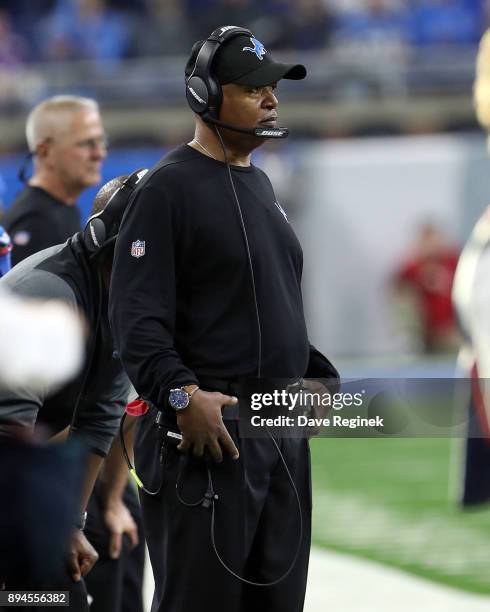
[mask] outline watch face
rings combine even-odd
[[[185,390],[181,389],[172,389],[169,394],[169,403],[172,408],[176,410],[181,410],[187,407],[189,403],[189,395]]]

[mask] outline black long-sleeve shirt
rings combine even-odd
[[[124,367],[139,394],[156,405],[165,405],[168,390],[172,387],[199,381],[199,377],[232,378],[256,375],[257,369],[258,335],[251,276],[239,214],[228,177],[225,164],[203,155],[188,146],[181,146],[166,157],[163,167],[155,167],[143,181],[124,217],[116,245],[110,296],[110,317],[114,335]],[[270,181],[260,169],[252,165],[248,167],[232,167],[231,171],[239,200],[251,254],[262,338],[262,377],[298,377],[307,374],[310,357],[301,293],[302,249],[275,197]],[[335,376],[336,372],[324,357],[324,368],[315,368],[317,376]],[[316,366],[322,356],[312,347]]]
[[[80,213],[77,206],[68,205],[54,197],[42,188],[27,185],[17,197],[2,219],[2,223],[9,233],[13,243],[12,258],[12,265],[15,265],[27,257],[48,247],[63,243],[70,237],[80,230]]]

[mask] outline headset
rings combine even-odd
[[[213,61],[218,50],[231,39],[241,35],[254,36],[250,30],[236,26],[224,26],[214,30],[202,46],[197,57],[191,74],[186,81],[186,97],[190,108],[206,122],[238,132],[252,135],[263,138],[286,138],[289,133],[287,128],[280,128],[258,127],[250,129],[242,128],[225,123],[219,120],[219,112],[222,100],[222,86],[212,72]]]
[[[148,171],[148,169],[139,169],[126,178],[121,185],[112,195],[103,210],[91,216],[88,220],[83,231],[83,241],[85,246],[91,257],[96,255],[104,248],[116,240],[121,220],[128,203],[131,195],[138,184]]]

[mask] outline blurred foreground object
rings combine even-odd
[[[476,116],[481,126],[488,132],[490,129],[490,30],[487,30],[483,36],[480,45],[476,63],[476,76],[474,86],[474,99]]]
[[[472,378],[471,395],[466,399],[468,407],[468,427],[465,448],[462,489],[460,493],[460,500],[463,506],[485,503],[490,500],[490,387],[490,318],[489,314],[490,296],[490,207],[476,224],[459,260],[453,290],[453,298],[464,340],[458,359],[458,364],[464,375]]]
[[[471,396],[468,400],[469,423],[465,449],[462,486],[460,500],[463,506],[485,503],[490,500],[490,251],[490,206],[476,224],[459,260],[453,288],[453,298],[464,340],[459,357],[459,365],[473,381]],[[474,88],[475,109],[477,118],[483,128],[488,132],[490,128],[490,30],[486,31],[481,41],[476,64],[476,76]]]
[[[0,385],[7,380],[10,386],[26,386],[31,389],[60,384],[74,377],[81,367],[84,351],[84,336],[81,319],[66,305],[53,300],[47,301],[22,300],[14,297],[3,290],[0,293],[0,335],[4,347],[8,347],[0,358]]]

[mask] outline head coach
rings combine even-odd
[[[336,369],[308,341],[301,296],[302,250],[266,175],[251,163],[251,152],[269,138],[284,138],[288,130],[278,127],[276,84],[283,78],[298,80],[306,76],[305,66],[278,63],[249,30],[231,25],[216,29],[206,41],[195,44],[186,67],[186,96],[196,121],[194,139],[170,152],[148,173],[135,192],[122,223],[116,246],[110,296],[111,324],[124,367],[136,389],[151,408],[141,420],[136,448],[136,464],[149,494],[142,492],[143,520],[155,578],[154,612],[243,612],[248,611],[297,612],[303,608],[310,543],[311,490],[308,440],[304,439],[252,439],[239,437],[237,414],[243,380],[248,377],[337,377]],[[167,429],[183,435],[178,449],[167,442]]]

